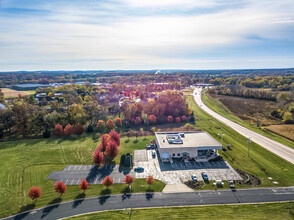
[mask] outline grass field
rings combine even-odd
[[[188,207],[184,207],[144,209],[122,210],[101,212],[78,216],[66,219],[74,220],[78,219],[83,220],[106,219],[138,219],[142,220],[147,219],[149,220],[151,217],[155,219],[247,219],[279,219],[288,220],[294,219],[294,202],[289,202],[287,203],[274,203],[266,204],[234,205],[208,206]]]
[[[1,89],[4,94],[5,99],[6,98],[9,98],[18,97],[18,94],[22,94],[20,95],[25,96],[30,95],[35,93],[35,91],[34,90],[30,91],[20,91],[7,88],[3,88]]]
[[[53,186],[54,180],[45,180],[51,171],[62,170],[66,165],[75,164],[92,164],[92,153],[96,146],[98,141],[89,136],[84,138],[79,137],[75,138],[47,139],[38,139],[17,141],[5,142],[0,143],[0,217],[2,217],[32,208],[42,206],[56,202],[60,202],[59,197],[53,190]],[[122,138],[121,141],[120,152],[115,161],[119,163],[120,155],[127,152],[132,153],[134,149],[143,149],[152,137],[138,137],[138,139],[134,138]],[[77,186],[67,186],[67,193],[63,196],[62,201],[71,200],[83,196]],[[42,191],[42,197],[33,205],[27,194],[31,186],[41,187]],[[90,185],[90,189],[86,191],[86,196],[97,196],[104,193],[107,193],[102,185]],[[133,192],[145,192],[148,188],[144,180],[137,179],[133,185]],[[111,189],[110,193],[120,193],[124,191],[126,186],[125,184],[115,184]],[[165,184],[158,181],[150,187],[155,191],[161,191]]]
[[[220,138],[218,137],[218,133],[224,133],[223,140],[224,147],[230,143],[233,149],[225,152],[219,150],[219,152],[223,157],[226,160],[232,165],[232,167],[240,169],[252,174],[253,174],[262,179],[263,183],[262,186],[275,186],[272,182],[267,179],[270,177],[279,182],[279,186],[287,186],[294,185],[294,165],[279,157],[269,151],[254,143],[251,143],[250,157],[247,156],[247,139],[232,129],[226,126],[206,113],[197,106],[192,96],[187,96],[187,100],[189,104],[192,108],[197,119],[195,122],[197,127],[203,129],[209,133],[220,142],[221,142]]]
[[[259,128],[256,126],[251,125],[236,116],[225,106],[218,100],[207,96],[206,92],[205,91],[202,95],[202,99],[205,104],[206,105],[213,110],[219,114],[227,118],[232,121],[233,121],[241,125],[259,133],[265,136],[281,143],[290,147],[294,149],[294,142],[292,142],[292,141],[282,137],[264,129]]]

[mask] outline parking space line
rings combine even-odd
[[[118,183],[120,183],[120,178],[118,178]]]
[[[115,184],[115,178],[114,176],[113,181]]]
[[[72,181],[70,185],[73,185],[74,178],[73,180],[72,178]]]
[[[84,168],[85,171],[87,167],[87,164]]]
[[[202,168],[201,162],[199,162],[200,167]]]
[[[82,167],[82,165],[80,165],[78,170],[80,170]]]
[[[79,180],[78,180],[76,185],[79,185],[80,181],[80,177]]]
[[[71,164],[68,168],[69,171],[71,168]]]
[[[75,165],[74,170],[76,169],[77,165]]]

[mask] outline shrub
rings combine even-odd
[[[92,133],[94,131],[94,127],[90,124],[91,125],[88,125],[86,132],[88,133]]]
[[[123,182],[124,182],[129,185],[129,186],[133,183],[134,179],[133,177],[127,174],[126,174],[124,179]]]
[[[154,115],[150,115],[148,119],[149,123],[151,124],[155,124],[156,122],[156,117]]]
[[[117,143],[115,141],[111,140],[110,140],[107,145],[105,152],[106,155],[111,158],[114,159],[118,154],[119,153]]]
[[[173,116],[169,115],[167,118],[168,122],[171,123],[173,122]]]
[[[79,123],[75,126],[74,130],[74,134],[79,135],[81,135],[84,131],[84,130],[83,126]]]
[[[102,182],[102,184],[106,186],[107,188],[111,186],[113,183],[113,179],[109,176],[107,176],[107,178],[106,176]]]
[[[69,136],[73,134],[73,129],[71,125],[69,124],[67,125],[66,125],[64,129],[64,133]]]
[[[86,189],[88,189],[88,182],[84,179],[82,179],[79,185],[79,188],[85,192]]]
[[[63,128],[62,125],[58,124],[55,125],[55,130],[54,131],[56,136],[61,137],[62,136],[64,131],[63,132]]]
[[[104,152],[105,152],[108,142],[110,138],[108,134],[104,134],[103,136],[102,134],[101,143],[101,151]]]
[[[117,146],[120,146],[120,136],[117,132],[112,130],[109,134],[110,139],[116,142]]]
[[[43,133],[43,137],[46,138],[50,138],[51,134],[50,130],[46,129]]]
[[[120,118],[116,118],[115,122],[117,127],[121,127],[122,126],[122,122]]]
[[[109,119],[106,124],[106,126],[108,130],[112,130],[115,126],[112,120],[110,119]]]
[[[66,188],[67,188],[65,184],[61,181],[58,181],[55,185],[54,187],[55,191],[61,195],[65,193],[66,192]]]
[[[103,163],[104,157],[103,153],[101,152],[99,148],[98,148],[94,151],[93,156],[93,160],[94,164],[99,165],[101,165]]]
[[[176,123],[180,123],[181,122],[181,118],[180,117],[176,117],[176,121],[175,119]]]
[[[97,124],[97,127],[98,131],[103,132],[103,131],[105,128],[105,124],[103,120],[99,120]]]
[[[184,114],[181,118],[181,119],[184,123],[187,119],[187,118]]]

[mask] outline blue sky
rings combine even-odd
[[[141,69],[220,69],[263,68],[281,68],[294,67],[294,0],[288,0],[191,0],[86,0],[0,0],[0,71],[29,70],[46,70]]]

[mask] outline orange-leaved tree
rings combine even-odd
[[[33,200],[37,200],[40,196],[41,198],[41,189],[38,187],[34,187],[35,186],[31,187],[31,188],[28,193],[28,196]]]
[[[155,115],[150,115],[148,119],[149,123],[151,124],[155,124],[156,123],[156,119]]]
[[[79,185],[79,188],[85,192],[85,190],[87,190],[89,186],[88,185],[88,181],[87,183],[86,179],[82,179]]]
[[[114,122],[110,119],[109,118],[106,124],[107,129],[110,130],[111,130],[115,127]]]
[[[69,136],[73,134],[73,129],[71,125],[69,124],[67,125],[66,125],[64,129],[64,133]]]
[[[146,182],[149,186],[150,189],[151,184],[152,184],[156,181],[152,178],[154,177],[150,175],[146,178]]]
[[[102,134],[101,143],[101,151],[104,152],[105,152],[106,148],[110,138],[109,135],[110,134],[104,134],[103,136]]]
[[[94,164],[99,165],[101,165],[103,163],[104,157],[103,153],[101,152],[99,148],[98,148],[94,151],[93,156],[93,160]]]
[[[117,143],[115,141],[111,140],[110,140],[107,145],[105,153],[107,156],[113,159],[117,156],[119,152]]]
[[[66,192],[66,188],[67,188],[65,184],[61,181],[59,181],[55,184],[54,188],[56,192],[60,194],[60,196],[64,194]]]
[[[129,186],[133,183],[134,179],[133,177],[127,174],[126,174],[124,179],[123,182],[124,182],[129,185]]]
[[[105,128],[105,122],[103,120],[99,120],[97,124],[97,128],[100,132],[104,132],[103,131]]]
[[[63,132],[63,128],[62,125],[58,124],[56,124],[55,127],[54,132],[56,136],[61,137],[62,136],[64,131]]]
[[[117,127],[121,127],[122,125],[122,123],[121,118],[116,118],[115,123]]]
[[[113,183],[113,179],[109,176],[107,176],[107,178],[106,176],[102,182],[102,184],[106,186],[107,188],[111,186]]]

